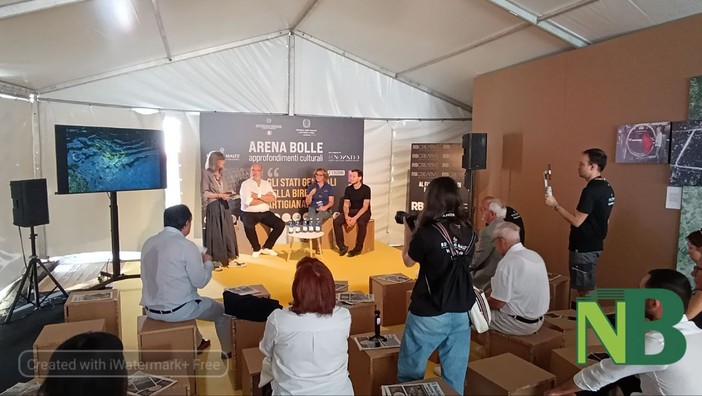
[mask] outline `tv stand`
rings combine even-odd
[[[117,199],[117,191],[108,192],[110,199],[110,212],[111,232],[112,260],[113,268],[112,273],[101,271],[98,284],[90,288],[90,290],[104,289],[110,283],[122,280],[129,279],[140,278],[140,274],[126,275],[121,273],[120,245],[119,240],[119,223]],[[104,276],[108,279],[101,280]]]

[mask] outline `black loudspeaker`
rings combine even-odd
[[[462,167],[467,170],[486,169],[487,149],[487,133],[469,133],[464,135],[463,136],[463,146],[464,152],[462,160]]]
[[[32,179],[28,180],[19,180],[10,182],[11,197],[13,205],[13,224],[22,227],[29,227],[47,224],[49,223],[49,215],[46,179]]]

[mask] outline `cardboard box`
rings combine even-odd
[[[138,316],[137,321],[137,331],[139,358],[141,362],[158,362],[177,359],[187,362],[194,362],[197,351],[197,329],[195,320],[176,322],[166,322],[152,319],[145,316]],[[198,393],[195,379],[195,366],[191,363],[187,373],[190,380],[190,391],[193,395]]]
[[[378,275],[374,275],[369,277],[369,293],[373,294],[377,305],[377,309],[381,311],[381,324],[384,326],[391,326],[405,323],[408,312],[404,309],[406,305],[406,292],[413,289],[416,280],[411,280],[401,283],[392,283],[378,279]],[[392,274],[395,275],[404,275],[402,274]]]
[[[107,290],[84,291],[77,291],[71,292],[64,306],[64,316],[65,322],[73,322],[90,320],[95,319],[105,319],[106,332],[112,333],[121,339],[120,293],[118,289],[105,289]]]
[[[361,351],[354,340],[353,336],[371,336],[375,333],[373,332],[349,336],[349,360],[348,364],[350,376],[355,395],[380,395],[380,385],[397,383],[397,360],[400,348],[392,348]],[[402,337],[402,333],[383,331],[380,333],[384,335],[394,333],[401,341]]]
[[[104,319],[95,319],[93,320],[81,321],[66,323],[45,325],[33,344],[33,356],[35,364],[34,370],[36,378],[43,380],[46,376],[48,372],[48,364],[52,354],[57,347],[65,341],[76,335],[88,332],[104,332],[106,328]]]
[[[572,378],[578,372],[583,368],[597,363],[597,360],[587,359],[587,366],[579,366],[576,362],[576,347],[568,347],[566,348],[553,349],[552,353],[549,371],[556,376],[556,386],[557,386]],[[593,353],[606,352],[604,345],[588,346],[588,354]]]
[[[252,247],[245,234],[244,226],[243,221],[239,220],[235,225],[235,233],[237,244],[239,254],[251,254],[253,251]],[[270,232],[270,228],[260,223],[255,225],[256,233],[260,244],[263,245],[267,239]]]
[[[551,350],[556,349],[561,347],[562,339],[562,333],[544,326],[537,332],[530,335],[509,335],[494,330],[490,330],[489,341],[490,356],[497,356],[506,353],[511,353],[519,357],[544,369],[548,369],[550,365]]]
[[[325,234],[322,238],[322,249],[331,249],[336,246],[333,230],[333,219],[327,219],[322,225],[322,230]],[[370,219],[367,225],[367,230],[362,251],[361,254],[372,252],[375,246],[375,219]],[[345,245],[351,249],[355,247],[357,231],[357,227],[355,226],[350,229],[345,226],[342,227]]]
[[[399,385],[403,385],[418,384],[436,382],[442,390],[444,395],[449,396],[454,396],[459,395],[447,382],[440,377],[430,378],[430,379],[414,381],[396,384]]]
[[[231,361],[234,384],[234,389],[238,390],[242,388],[242,377],[244,369],[243,358],[243,349],[257,348],[263,336],[266,322],[256,322],[242,319],[238,319],[231,317],[232,345],[232,357]]]
[[[543,395],[546,390],[553,388],[555,380],[554,375],[510,353],[506,353],[497,356],[470,362],[465,383],[464,394],[469,395]]]
[[[570,308],[570,284],[569,277],[559,274],[553,273],[549,273],[549,289],[550,299],[549,310],[562,310]]]
[[[576,311],[571,309],[564,310],[552,311],[545,314],[543,326],[562,332],[562,340],[561,347],[567,347],[576,346],[577,338],[577,332]],[[601,345],[601,342],[596,334],[588,326],[587,335],[587,345]]]
[[[161,362],[142,362],[140,365],[129,370],[129,375],[136,371],[141,371],[145,373],[168,377],[177,381],[177,382],[168,388],[160,392],[159,395],[174,396],[188,396],[193,394],[190,387],[191,378],[188,373],[193,371],[191,361],[190,363],[180,360],[175,359]]]
[[[374,313],[376,305],[374,302],[367,302],[352,305],[340,304],[340,306],[348,309],[351,315],[351,324],[350,335],[372,332],[375,330],[375,313]]]
[[[242,393],[244,395],[262,396],[261,390],[259,387],[260,376],[262,368],[262,363],[265,356],[258,347],[254,348],[247,348],[242,351],[243,360]]]

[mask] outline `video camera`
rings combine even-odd
[[[397,211],[394,218],[395,218],[396,223],[402,225],[406,221],[411,231],[415,229],[415,228],[419,213],[415,211],[411,211],[407,212],[403,211]]]

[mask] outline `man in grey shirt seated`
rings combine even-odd
[[[231,339],[230,318],[224,314],[224,305],[210,298],[199,296],[197,289],[205,287],[212,277],[213,265],[211,256],[200,252],[196,244],[186,238],[192,228],[192,214],[187,206],[182,204],[167,208],[164,212],[164,229],[147,240],[143,246],[141,256],[141,277],[143,286],[141,304],[149,318],[167,322],[178,322],[196,319],[214,321],[217,335],[221,345],[223,359],[231,357]],[[199,354],[210,345],[210,340],[203,339],[198,329],[197,334]]]
[[[472,264],[470,270],[473,281],[473,285],[479,289],[487,292],[490,288],[490,281],[494,274],[498,263],[502,258],[502,254],[496,249],[493,243],[493,233],[496,225],[503,222],[506,212],[506,208],[500,200],[488,195],[481,201],[480,208],[481,220],[487,224],[480,232],[474,255]]]

